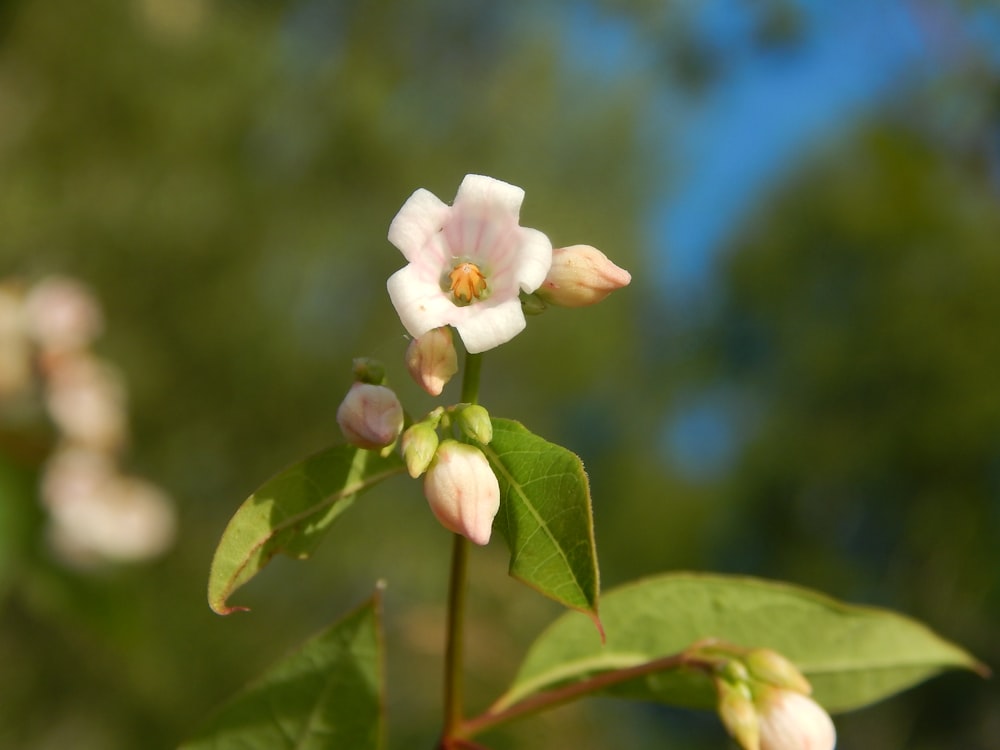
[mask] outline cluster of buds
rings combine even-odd
[[[338,422],[347,441],[360,448],[383,452],[392,451],[401,435],[400,446],[409,474],[415,479],[423,476],[424,492],[433,514],[446,529],[464,536],[479,545],[487,544],[491,536],[493,520],[499,508],[500,494],[498,481],[479,445],[486,445],[492,440],[492,424],[485,408],[475,404],[459,404],[448,408],[438,407],[403,431],[405,417],[397,396],[384,382],[370,383],[361,379],[353,384],[337,412]],[[456,437],[439,438],[439,430],[455,430]],[[371,368],[366,366],[363,377],[370,376]]]
[[[834,750],[836,743],[836,735],[833,723],[826,711],[810,697],[811,686],[804,676],[788,659],[769,649],[753,649],[736,658],[724,661],[714,675],[718,699],[718,712],[726,729],[743,750]]]
[[[53,550],[65,561],[81,568],[105,562],[130,562],[155,557],[167,549],[173,541],[176,522],[172,502],[158,486],[120,472],[120,460],[128,441],[125,387],[112,365],[94,354],[90,347],[103,329],[103,314],[91,291],[79,281],[64,277],[49,277],[29,286],[13,280],[0,284],[0,414],[5,430],[22,430],[42,414],[55,429],[56,439],[42,471],[41,498],[49,514],[48,536]]]

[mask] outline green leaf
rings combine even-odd
[[[182,746],[182,750],[324,750],[331,748],[374,750],[383,746],[384,686],[380,596],[377,592],[370,601],[308,642],[299,650],[271,669],[257,682],[247,687],[220,710],[195,738]]]
[[[830,711],[846,711],[877,701],[949,668],[984,669],[972,656],[914,620],[886,610],[844,604],[819,593],[795,586],[750,578],[692,574],[667,574],[619,587],[602,597],[602,620],[608,638],[603,646],[584,617],[569,612],[547,629],[532,646],[512,686],[493,708],[500,711],[533,694],[609,671],[631,668],[682,651],[701,639],[714,638],[739,646],[772,648],[792,660],[812,683],[815,698]],[[714,708],[715,692],[708,678],[684,669],[657,673],[616,686],[610,692],[621,697],[664,702],[694,708]]]
[[[230,606],[226,602],[234,591],[250,580],[279,552],[301,560],[309,556],[333,521],[348,508],[359,493],[380,481],[406,469],[396,453],[384,458],[374,452],[347,446],[335,446],[312,456],[290,467],[267,482],[244,502],[227,525],[213,558],[209,579],[208,596],[210,607],[221,615],[247,608]]]
[[[599,590],[599,579],[589,486],[581,461],[576,455],[531,433],[519,423],[503,419],[493,419],[493,439],[483,450],[497,475],[501,491],[501,506],[496,522],[511,549],[510,574],[547,596],[571,608],[586,612],[596,621]]]

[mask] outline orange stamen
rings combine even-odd
[[[450,290],[457,301],[463,304],[468,304],[474,299],[479,299],[487,289],[487,279],[478,266],[470,262],[461,262],[448,274],[451,283]]]

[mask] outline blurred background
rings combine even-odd
[[[580,0],[513,4],[473,0],[88,0],[0,0],[0,748],[98,750],[174,747],[234,691],[306,638],[368,597],[377,579],[386,578],[390,748],[431,748],[437,731],[448,535],[435,523],[416,485],[400,477],[362,498],[307,564],[280,559],[235,598],[254,611],[221,619],[204,598],[209,562],[226,521],[252,489],[291,461],[340,439],[334,416],[356,355],[381,358],[411,414],[434,406],[405,376],[403,333],[383,284],[404,261],[384,237],[393,214],[417,186],[450,200],[466,172],[489,174],[527,189],[521,223],[547,232],[555,245],[593,243],[634,274],[632,286],[592,309],[548,311],[510,344],[486,355],[482,402],[581,454],[591,478],[604,589],[656,571],[691,569],[758,575],[815,587],[846,600],[901,609],[1000,667],[1000,10],[991,3],[924,0]],[[841,748],[989,750],[1000,746],[1000,688],[969,674],[949,674],[876,706],[837,718]],[[499,731],[486,741],[499,748],[728,747],[716,717],[594,699]],[[506,551],[500,541],[473,556],[468,707],[480,710],[506,685],[529,642],[560,609],[505,576]]]

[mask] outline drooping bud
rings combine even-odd
[[[721,721],[728,732],[743,750],[760,750],[759,727],[759,719],[748,686],[744,683],[735,683],[719,678],[716,682],[718,697],[718,711]]]
[[[356,382],[352,386],[337,411],[337,420],[348,442],[360,448],[369,449],[383,448],[392,444],[397,438],[402,430],[404,419],[403,409],[394,392],[385,386]]]
[[[499,509],[500,493],[498,481],[483,453],[476,447],[449,439],[441,442],[434,460],[424,477],[424,491],[432,511],[441,524],[448,530],[462,535],[479,545],[487,544],[491,535],[493,520]]]
[[[546,303],[569,308],[591,305],[601,301],[613,291],[628,285],[631,280],[631,274],[610,261],[599,249],[585,245],[576,245],[553,250],[551,267],[543,283],[536,292]]]
[[[402,434],[401,448],[408,472],[412,478],[417,478],[426,471],[434,457],[439,443],[439,439],[435,427],[426,420],[412,425]]]
[[[777,688],[764,688],[755,692],[755,702],[759,716],[760,750],[834,750],[836,743],[836,732],[830,716],[814,700],[799,692]]]
[[[444,326],[429,331],[418,338],[412,340],[407,349],[405,357],[408,370],[414,381],[432,396],[440,395],[444,387],[458,369],[457,355],[453,342],[451,328]]]
[[[469,437],[484,445],[489,444],[492,439],[493,433],[492,423],[487,410],[479,404],[468,404],[458,407],[456,416],[458,424],[464,433]]]
[[[794,664],[779,653],[769,649],[760,648],[751,650],[743,659],[745,665],[750,674],[755,680],[776,687],[794,691],[807,695],[811,693],[811,685]]]

